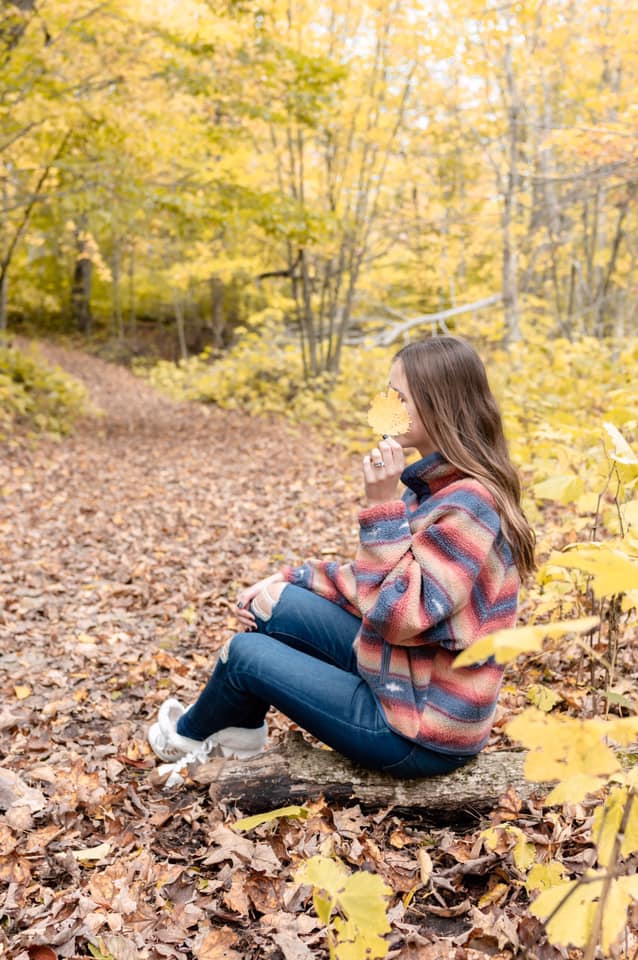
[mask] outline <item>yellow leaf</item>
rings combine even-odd
[[[630,717],[616,717],[610,718],[605,721],[605,735],[618,744],[624,746],[630,746],[638,740],[638,716]]]
[[[561,701],[562,697],[550,688],[540,684],[532,684],[527,691],[527,697],[530,702],[544,712],[550,712],[556,704]]]
[[[622,857],[627,857],[638,851],[638,797],[633,796],[631,802],[631,808],[628,820],[626,826],[620,853]]]
[[[566,803],[578,803],[585,799],[588,794],[595,793],[601,790],[606,781],[607,777],[591,776],[585,773],[578,773],[560,782],[549,794],[546,799],[548,805]]]
[[[545,919],[557,911],[547,925],[547,934],[552,943],[565,946],[584,947],[589,939],[597,906],[597,901],[602,890],[603,880],[584,883],[573,881],[558,884],[542,891],[530,907],[530,912],[540,919]]]
[[[638,500],[633,500],[627,503],[626,503],[621,506],[621,512],[625,526],[633,531],[638,532]]]
[[[628,889],[614,879],[606,896],[602,918],[601,947],[604,955],[609,957],[611,948],[620,935],[627,929],[627,909],[632,901],[632,896]]]
[[[236,821],[231,827],[234,831],[247,831],[268,822],[284,817],[300,819],[305,819],[308,815],[308,810],[304,806],[293,805],[256,815]]]
[[[616,787],[611,791],[604,804],[596,809],[594,814],[592,832],[592,838],[597,847],[598,861],[601,866],[608,867],[611,859],[615,841],[623,816],[625,805],[628,799],[628,789]]]
[[[553,565],[582,570],[592,576],[592,588],[597,597],[606,597],[638,589],[638,563],[630,559],[624,552],[601,545],[592,544],[590,545],[579,545],[565,553],[555,553],[551,555],[548,562]]]
[[[567,780],[577,775],[606,776],[619,770],[620,764],[612,749],[604,741],[611,725],[600,719],[581,720],[559,714],[546,714],[532,707],[525,710],[508,723],[506,731],[512,738],[520,741],[530,750],[525,763],[525,775],[530,781]]]
[[[386,956],[390,945],[378,935],[368,930],[362,930],[354,925],[344,921],[340,918],[336,918],[335,925],[339,938],[335,952],[336,960],[377,960]]]
[[[614,445],[614,449],[610,456],[614,461],[627,465],[638,466],[638,458],[630,446],[617,428],[612,424],[604,421],[603,425]]]
[[[583,494],[585,488],[583,480],[579,477],[571,475],[561,476],[553,477],[534,485],[533,490],[534,494],[537,499],[547,499],[556,500],[562,504],[566,505],[575,501]]]
[[[524,872],[528,870],[534,862],[536,854],[534,844],[530,843],[526,838],[522,830],[513,849],[513,858],[515,866],[521,871]]]
[[[480,898],[478,906],[482,909],[484,907],[494,903],[499,903],[506,896],[509,889],[509,885],[505,883],[497,883]]]
[[[320,893],[315,890],[313,894],[313,905],[319,919],[324,925],[328,924],[333,907],[333,901],[329,898],[323,897]]]
[[[391,928],[385,913],[385,898],[391,896],[392,890],[379,876],[365,871],[352,874],[346,881],[343,891],[339,893],[339,904],[349,920],[354,923],[362,930],[378,935],[389,932]]]
[[[486,659],[492,655],[498,663],[507,662],[522,653],[541,650],[545,637],[557,637],[574,632],[578,633],[587,632],[595,628],[599,622],[598,617],[586,617],[569,621],[558,621],[551,623],[500,630],[481,638],[457,656],[453,663],[454,667],[466,666]]]
[[[317,855],[302,864],[295,874],[296,883],[309,884],[325,891],[331,899],[335,898],[344,885],[347,875],[345,868],[341,863],[331,858]]]
[[[396,391],[390,388],[386,394],[380,393],[374,398],[368,413],[368,423],[376,434],[389,436],[403,434],[409,429],[410,419],[406,408]]]
[[[557,861],[550,861],[544,864],[537,863],[533,865],[527,877],[525,885],[529,893],[550,888],[565,879],[565,871],[563,865]]]
[[[32,692],[32,688],[27,685],[15,685],[14,688],[14,692],[17,699],[20,700],[28,698]]]

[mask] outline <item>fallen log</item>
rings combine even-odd
[[[539,785],[526,781],[523,772],[525,752],[507,751],[483,753],[452,773],[430,778],[402,780],[357,766],[335,752],[311,746],[297,733],[293,733],[280,745],[249,760],[242,761],[213,759],[197,768],[192,779],[201,784],[210,784],[210,796],[216,800],[233,801],[245,813],[258,813],[290,804],[302,804],[321,795],[330,801],[342,804],[356,802],[369,809],[393,805],[398,811],[423,812],[433,819],[448,821],[463,815],[470,816],[483,813],[495,807],[500,797],[512,788],[522,800],[539,791]]]

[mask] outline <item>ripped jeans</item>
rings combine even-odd
[[[270,706],[274,707],[325,744],[364,767],[382,770],[398,777],[424,777],[448,772],[464,764],[469,758],[444,754],[419,746],[389,728],[371,690],[357,672],[353,643],[360,626],[360,620],[339,606],[304,589],[287,584],[267,620],[259,617],[260,604],[252,602],[257,621],[257,632],[237,633],[222,652],[211,677],[197,700],[180,719],[177,726],[178,733],[196,739],[203,739],[225,727],[257,728],[261,725]]]

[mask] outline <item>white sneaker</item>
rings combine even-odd
[[[180,735],[176,729],[178,720],[186,710],[176,698],[170,698],[161,705],[157,722],[151,726],[148,732],[148,741],[156,756],[168,762],[157,769],[161,777],[166,773],[170,774],[165,786],[171,787],[184,782],[179,771],[207,761],[210,755],[214,752],[226,758],[249,759],[262,751],[266,742],[268,729],[266,722],[256,729],[233,727],[225,728],[201,741]]]

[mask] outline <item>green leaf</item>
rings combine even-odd
[[[231,828],[236,831],[248,831],[262,824],[284,817],[300,819],[305,819],[308,815],[308,811],[304,806],[292,805],[242,819],[231,825]]]

